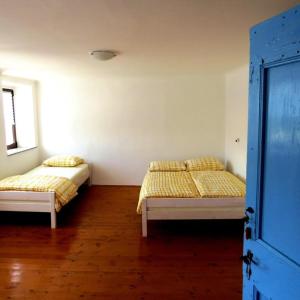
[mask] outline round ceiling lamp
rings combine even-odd
[[[111,50],[96,50],[89,52],[90,56],[98,60],[104,61],[109,60],[116,56],[117,54],[117,53]]]

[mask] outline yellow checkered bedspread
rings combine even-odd
[[[244,197],[246,188],[244,183],[232,174],[226,171],[192,171],[191,174],[193,180],[202,198],[203,197],[207,198],[230,197]]]
[[[137,210],[138,213],[141,213],[141,207],[143,199],[148,198],[195,198],[200,196],[190,174],[184,171],[182,172],[148,172],[145,177],[142,186],[139,199]]]
[[[66,204],[73,198],[77,195],[77,186],[70,180],[66,178],[62,177],[43,175],[19,175],[15,176],[9,177],[0,181],[0,191],[22,191],[45,192],[55,192],[55,208],[57,212]]]
[[[246,187],[244,183],[231,173],[224,171],[184,171],[180,172],[148,172],[145,177],[141,188],[139,200],[136,212],[141,213],[142,201],[147,198],[208,198],[243,197],[245,196]]]

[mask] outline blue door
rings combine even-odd
[[[253,27],[250,32],[251,52],[249,83],[249,119],[247,173],[247,203],[244,241],[243,266],[243,300],[300,300],[300,5],[290,10]]]

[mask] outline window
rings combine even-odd
[[[6,148],[7,155],[13,155],[37,147],[37,129],[36,100],[37,82],[31,80],[2,75],[1,77],[2,88],[2,96],[0,99],[1,103],[0,104],[3,108],[3,114],[0,118],[3,123],[5,139],[0,147]]]
[[[16,131],[15,112],[14,93],[14,89],[9,89],[5,88],[1,91],[3,91],[3,102],[4,118],[5,128],[6,144],[7,150],[13,149],[17,148],[17,138]]]

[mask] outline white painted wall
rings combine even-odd
[[[248,65],[245,65],[229,72],[225,75],[225,149],[226,165],[229,170],[243,178],[246,178],[246,167],[247,141],[248,97]],[[235,142],[236,138],[240,140],[239,142]]]
[[[136,185],[141,184],[147,165],[151,160],[162,159],[185,159],[201,155],[210,154],[224,159],[224,79],[220,76],[206,74],[197,76],[122,78],[79,78],[67,76],[54,76],[40,83],[40,103],[39,107],[40,135],[43,158],[56,154],[77,154],[89,160],[94,166],[93,184],[113,184]]]
[[[184,159],[209,154],[214,155],[225,161],[228,169],[245,179],[246,174],[248,74],[248,66],[246,65],[227,73],[225,76],[207,75],[191,76],[129,78],[123,77],[99,78],[56,76],[43,80],[40,84],[40,101],[39,106],[41,147],[10,156],[6,154],[2,106],[0,106],[0,136],[1,140],[0,157],[0,178],[11,175],[22,173],[36,166],[43,159],[51,155],[67,153],[81,155],[94,165],[94,184],[140,184],[149,161],[157,159]],[[237,138],[241,139],[239,143],[234,142]],[[12,78],[5,76],[6,81]]]
[[[5,135],[3,115],[3,110],[2,101],[0,101],[0,180],[1,179],[7,176],[21,174],[25,172],[38,165],[40,160],[39,153],[39,148],[32,149],[12,155],[8,156],[6,150]],[[2,78],[8,79],[7,77],[0,77],[0,100],[2,96]],[[24,81],[22,82],[30,85],[34,85],[34,82]],[[20,84],[20,80],[17,80],[16,83]],[[9,79],[13,81],[12,77]]]

